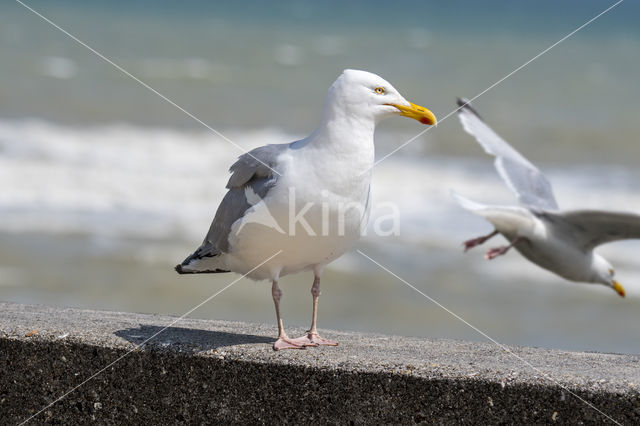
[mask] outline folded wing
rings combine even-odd
[[[229,243],[229,236],[233,223],[244,216],[248,209],[265,197],[269,191],[277,183],[278,171],[277,160],[280,154],[288,148],[289,144],[275,144],[257,148],[239,157],[237,161],[230,167],[231,176],[226,186],[229,190],[220,204],[206,236],[200,247],[175,268],[180,273],[227,272],[216,267],[216,263],[212,259],[230,250]],[[251,199],[247,199],[247,194],[251,194]]]

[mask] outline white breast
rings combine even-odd
[[[535,223],[534,232],[529,235],[530,244],[524,243],[516,245],[516,249],[524,256],[534,263],[557,274],[566,279],[573,281],[586,281],[590,270],[592,253],[583,251],[578,247],[570,243],[571,239],[567,239],[561,232],[562,230],[554,226],[549,222],[535,218]]]
[[[353,247],[366,223],[370,181],[370,168],[373,162],[373,144],[370,142],[371,152],[353,151],[354,155],[337,156],[326,149],[312,149],[288,150],[280,160],[282,175],[263,201],[257,204],[241,219],[234,223],[229,239],[231,249],[225,260],[230,270],[246,273],[272,255],[282,249],[279,255],[247,276],[254,279],[268,279],[277,274],[284,275],[324,265],[334,260]]]

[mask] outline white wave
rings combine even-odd
[[[122,124],[81,128],[61,126],[34,120],[12,122],[4,120],[0,125],[0,230],[12,232],[58,232],[157,238],[186,233],[188,238],[201,237],[223,195],[229,166],[243,151],[211,133],[179,131],[170,129],[150,129]],[[246,149],[267,143],[277,143],[294,139],[268,128],[262,131],[239,133],[230,132],[227,136]]]
[[[141,127],[124,124],[84,127],[63,126],[36,120],[0,121],[0,231],[84,233],[122,238],[174,238],[193,241],[202,238],[223,195],[229,166],[243,151],[210,132]],[[400,212],[400,242],[438,247],[444,250],[458,250],[462,241],[491,229],[487,223],[460,208],[449,198],[449,188],[486,203],[513,203],[515,199],[495,173],[490,160],[483,156],[477,159],[444,157],[412,158],[397,156],[383,161],[374,169],[372,223],[376,220],[376,205],[393,202]],[[563,208],[597,207],[640,212],[640,193],[633,184],[639,181],[637,172],[630,170],[572,166],[546,168]],[[255,131],[232,131],[225,134],[245,150],[265,144],[288,142],[299,138],[274,129]],[[605,247],[613,261],[631,265],[630,253],[639,249],[636,241],[616,248],[615,244]],[[369,232],[366,238],[375,244],[384,244],[386,240]]]

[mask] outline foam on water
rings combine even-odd
[[[3,218],[0,224],[0,230],[12,232],[38,231],[43,232],[85,233],[124,237],[159,238],[186,233],[189,239],[201,235],[224,192],[228,167],[242,151],[211,133],[142,128],[123,124],[78,128],[61,126],[39,121],[0,121],[0,208]],[[237,143],[250,148],[259,144],[281,142],[291,139],[277,131],[265,130],[240,135],[232,132],[228,135]]]
[[[224,193],[228,167],[241,152],[238,148],[208,132],[139,127],[126,124],[78,127],[63,126],[36,120],[1,120],[0,128],[0,231],[16,233],[33,232],[80,234],[126,240],[136,238],[174,240],[178,246],[201,239]],[[496,174],[489,159],[441,157],[419,159],[396,156],[383,161],[374,171],[372,225],[380,215],[389,214],[389,210],[377,206],[393,204],[400,212],[400,232],[394,243],[458,253],[462,240],[490,231],[490,225],[460,208],[449,196],[449,188],[485,203],[512,204],[515,199]],[[553,184],[562,208],[599,208],[640,212],[640,194],[633,186],[638,180],[638,172],[622,168],[577,165],[569,167],[543,167]],[[245,149],[269,143],[279,143],[299,138],[274,129],[248,132],[229,132],[227,136]],[[631,276],[635,267],[638,242],[623,242],[604,247],[602,252]],[[493,269],[507,275],[512,265],[520,274],[521,261],[514,256],[512,260],[502,262]],[[389,243],[389,238],[376,236],[370,227],[366,240],[378,247]],[[549,281],[549,275],[531,272],[539,281]],[[164,257],[160,251],[145,256]],[[172,249],[165,256],[176,256]]]
[[[36,120],[0,121],[0,207],[4,219],[0,223],[0,231],[20,232],[31,231],[110,234],[125,237],[163,237],[185,233],[188,239],[202,234],[224,193],[229,166],[243,151],[209,132],[139,127],[126,124],[77,127],[63,126]],[[418,243],[426,238],[439,245],[451,246],[453,239],[486,229],[485,222],[460,209],[449,197],[450,188],[481,202],[513,205],[515,199],[496,174],[488,158],[431,157],[424,159],[408,158],[398,155],[382,162],[374,170],[372,223],[378,214],[389,213],[374,207],[383,203],[392,203],[398,207],[401,217],[401,239]],[[634,186],[639,174],[631,169],[575,165],[568,167],[542,167],[552,182],[562,208],[599,208],[636,212],[640,211],[640,194]],[[300,135],[288,135],[274,128],[248,132],[229,131],[227,136],[242,148],[247,150],[260,145],[297,140]]]

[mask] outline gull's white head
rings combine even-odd
[[[433,113],[425,108],[407,101],[391,84],[376,74],[365,71],[346,69],[335,81],[330,88],[325,101],[325,114],[330,118],[338,113],[353,118],[359,118],[372,120],[376,123],[382,119],[394,115],[401,115],[415,119],[426,125],[435,125],[437,121]]]
[[[615,272],[612,266],[608,261],[598,254],[594,253],[593,256],[592,271],[593,273],[592,282],[603,284],[615,290],[621,297],[625,297],[625,289],[619,282],[614,279]]]

